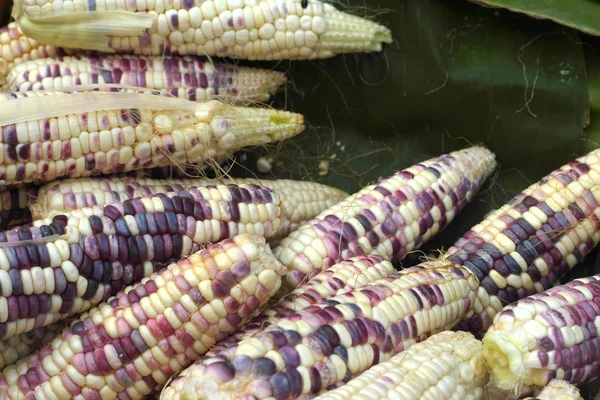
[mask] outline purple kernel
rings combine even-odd
[[[276,371],[276,366],[273,361],[269,359],[264,357],[259,358],[255,359],[252,365],[252,373],[257,376],[262,376],[267,377],[273,375]]]

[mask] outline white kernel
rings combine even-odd
[[[326,20],[322,17],[318,16],[315,16],[312,20],[312,30],[314,33],[318,35],[322,35],[326,30],[327,24]]]
[[[207,20],[211,20],[217,16],[217,11],[216,11],[214,2],[210,1],[206,1],[201,4],[200,8],[204,19]]]
[[[259,35],[261,39],[266,40],[272,39],[275,35],[276,30],[275,29],[273,25],[269,24],[264,24],[259,30]]]

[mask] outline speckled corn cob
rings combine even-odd
[[[371,368],[356,378],[339,388],[317,397],[316,400],[427,400],[477,400],[484,399],[484,387],[490,378],[484,360],[481,342],[475,339],[471,333],[444,331],[435,335],[382,363]]]
[[[522,387],[531,386],[541,389],[553,379],[561,379],[577,385],[595,380],[600,374],[600,331],[597,326],[600,309],[598,302],[600,298],[600,274],[589,278],[577,279],[568,283],[528,297],[507,306],[495,317],[493,324],[484,337],[484,354],[492,372],[496,386],[519,395]]]
[[[250,337],[281,319],[289,317],[309,307],[340,293],[361,287],[392,274],[395,270],[391,263],[377,256],[358,256],[335,265],[320,273],[285,297],[272,307],[261,313],[244,325],[242,329],[233,334],[207,353],[210,358],[224,350],[236,346],[239,341]]]
[[[203,58],[188,56],[162,56],[114,55],[100,54],[102,55],[55,57],[29,61],[14,67],[7,76],[6,88],[11,91],[48,90],[67,88],[80,85],[101,84],[113,84],[154,89],[162,95],[183,98],[193,101],[201,101],[218,97],[254,101],[267,101],[285,81],[285,75],[280,72],[257,68],[239,67],[230,64],[213,62]]]
[[[217,341],[231,333],[271,297],[280,286],[283,269],[274,257],[263,239],[249,234],[243,234],[219,243],[172,264],[168,268],[145,279],[139,284],[126,289],[124,293],[83,315],[60,336],[36,354],[5,369],[0,378],[0,400],[10,400],[37,398],[64,400],[73,399],[142,399],[165,384],[171,376],[189,365]]]
[[[31,354],[50,342],[63,331],[65,325],[62,321],[48,326],[41,327],[25,333],[11,337],[5,340],[0,340],[0,370]]]
[[[217,101],[197,102],[142,93],[76,92],[71,93],[32,91],[26,92],[0,93],[0,125],[2,132],[0,147],[0,179],[7,183],[48,181],[61,177],[76,177],[115,173],[190,162],[200,162],[222,154],[228,154],[247,146],[264,144],[294,136],[304,129],[303,117],[298,114],[259,108],[235,107]]]
[[[418,248],[450,223],[458,212],[469,202],[496,166],[494,154],[482,147],[473,147],[425,161],[380,180],[375,184],[366,187],[318,215],[282,240],[280,245],[273,252],[289,270],[284,284],[293,289],[313,275],[334,264],[357,255],[380,255],[398,262],[409,252]]]
[[[114,295],[124,287],[148,276],[164,264],[196,252],[204,244],[217,242],[245,232],[267,237],[273,235],[280,223],[281,208],[278,196],[266,188],[253,185],[221,185],[194,188],[185,192],[161,194],[114,203],[103,207],[85,208],[35,222],[32,227],[0,233],[0,295],[0,340],[56,321],[86,310]],[[26,239],[34,242],[21,244]]]
[[[0,85],[4,84],[7,75],[14,66],[22,63],[28,60],[32,60],[41,58],[61,56],[75,52],[75,50],[57,48],[50,46],[41,44],[25,35],[16,22],[10,22],[7,26],[0,28]]]
[[[565,381],[561,380],[554,379],[535,397],[529,397],[523,400],[584,400],[580,393],[578,388]]]
[[[163,390],[161,400],[187,399],[216,399],[223,400],[246,399],[295,399],[302,395],[314,395],[342,381],[346,381],[434,334],[449,328],[467,312],[475,296],[476,277],[466,269],[449,264],[424,263],[361,287],[318,302],[299,312],[277,321],[262,331],[211,358],[202,358],[184,371]]]
[[[212,185],[216,183],[229,184],[255,184],[270,188],[278,195],[284,213],[281,224],[276,233],[269,238],[269,242],[286,236],[302,224],[343,199],[347,196],[346,192],[324,185],[307,181],[280,180],[238,179],[177,179],[163,180],[155,179],[111,177],[101,178],[92,178],[70,179],[52,182],[41,187],[37,195],[36,201],[29,205],[35,219],[45,216],[50,216],[84,207],[99,206],[136,197],[153,194],[184,191],[191,187]]]
[[[600,240],[600,150],[596,150],[554,171],[516,196],[501,208],[492,213],[483,221],[472,228],[447,251],[446,258],[470,268],[478,277],[481,283],[472,315],[468,315],[458,328],[485,333],[495,316],[505,305],[527,296],[550,288],[596,246]]]
[[[303,59],[326,58],[342,53],[352,53],[380,51],[383,43],[392,43],[390,30],[374,22],[339,11],[332,5],[315,0],[311,0],[306,8],[301,7],[301,0],[210,0],[198,3],[188,0],[175,4],[168,4],[160,0],[154,3],[137,1],[126,4],[93,0],[76,4],[59,0],[33,1],[34,0],[17,1],[12,14],[20,24],[24,32],[34,38],[52,45],[109,52],[115,51],[159,55],[171,53],[239,58],[255,60]],[[70,40],[74,36],[78,37],[77,41]]]
[[[21,185],[15,186],[8,186],[0,187],[0,230],[3,230],[31,222],[31,213],[28,207],[28,202],[34,199],[38,189],[38,186],[25,186]]]

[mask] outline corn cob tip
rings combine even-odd
[[[265,93],[257,100],[263,102],[268,101],[271,95],[274,95],[280,87],[288,81],[285,73],[273,70],[265,70],[264,73],[257,74],[256,68],[239,67],[233,78],[233,86],[244,88],[244,86],[249,86],[256,92]],[[239,92],[239,96],[243,97],[245,93],[244,94],[243,88],[240,94]]]
[[[520,393],[523,383],[522,377],[532,371],[526,371],[523,360],[525,353],[523,347],[526,342],[525,338],[521,341],[515,340],[514,335],[509,337],[505,335],[500,331],[494,331],[485,335],[483,341],[483,350],[485,359],[497,387],[503,390],[512,392],[517,395]]]
[[[324,17],[326,24],[326,29],[319,39],[317,46],[320,58],[325,58],[344,53],[349,53],[353,52],[358,53],[378,52],[382,50],[383,44],[391,44],[393,40],[392,33],[390,29],[373,21],[340,11],[330,4],[323,4],[325,12]]]
[[[250,107],[237,107],[215,102],[218,103],[217,107],[223,107],[222,112],[224,124],[235,134],[227,134],[222,137],[219,144],[223,148],[239,149],[245,147],[261,145],[290,138],[299,134],[304,131],[305,127],[304,116],[300,114],[291,112],[266,108]]]

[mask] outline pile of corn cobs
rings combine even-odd
[[[256,60],[303,60],[379,50],[392,40],[390,30],[315,0],[96,1],[20,0],[14,5],[14,22],[0,32],[0,129],[1,231],[0,251],[0,399],[309,399],[472,399],[525,397],[579,399],[578,385],[595,379],[600,374],[600,275],[554,285],[600,242],[600,150],[590,153],[547,175],[470,229],[440,258],[398,271],[392,266],[446,227],[476,194],[497,166],[493,152],[479,145],[430,159],[387,176],[353,194],[308,181],[241,179],[202,179],[200,173],[215,162],[227,161],[238,149],[291,138],[304,130],[304,116],[250,104],[267,101],[287,79],[282,73],[227,64],[216,57]]]

